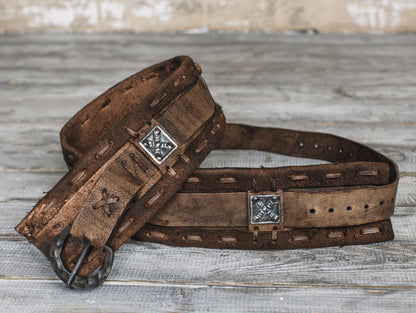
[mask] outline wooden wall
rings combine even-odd
[[[396,33],[416,31],[416,0],[267,0],[101,0],[0,0],[0,31],[7,32],[42,31],[116,31],[131,30],[141,32],[187,31],[192,32],[225,31],[244,31],[287,32],[291,31],[333,33]]]

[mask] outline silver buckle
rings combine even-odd
[[[271,224],[279,224],[281,219],[281,207],[280,194],[263,195],[257,194],[250,196],[250,222],[252,225]]]

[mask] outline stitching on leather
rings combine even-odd
[[[224,236],[220,237],[218,241],[220,242],[234,244],[232,243],[236,243],[238,242],[238,238],[233,236]]]
[[[360,230],[360,234],[365,235],[372,235],[377,234],[381,232],[380,228],[376,227],[370,227],[368,228],[364,228]]]
[[[78,173],[77,174],[71,181],[71,184],[74,184],[79,182],[84,178],[87,171],[88,170],[84,169]]]
[[[164,192],[163,188],[162,190],[161,190],[154,195],[145,205],[147,207],[149,207],[156,201],[161,197]]]
[[[109,150],[112,146],[113,145],[113,141],[109,141],[109,143],[105,146],[98,152],[96,153],[95,158],[97,159],[104,155],[105,153],[109,151]]]
[[[195,241],[202,242],[203,240],[202,236],[198,235],[184,235],[183,237],[182,235],[182,240],[189,241]]]
[[[201,142],[195,150],[196,153],[200,153],[206,146],[208,144],[208,140],[206,138],[202,143]]]
[[[333,179],[340,178],[344,175],[342,173],[338,172],[336,173],[328,173],[324,176],[328,179]]]
[[[189,183],[199,183],[200,181],[201,180],[197,177],[189,177],[186,182]]]
[[[139,132],[135,131],[132,129],[126,126],[124,126],[124,128],[131,137],[135,137],[135,138],[139,136]]]
[[[131,225],[134,220],[131,218],[128,220],[123,224],[119,227],[115,235],[118,236],[126,230],[129,225]]]
[[[369,170],[367,171],[361,171],[360,170],[359,175],[364,176],[376,176],[378,175],[378,171],[372,170],[374,171]]]
[[[184,162],[189,164],[190,162],[190,161],[189,157],[184,154],[181,154],[180,156],[181,158]]]
[[[306,180],[310,178],[306,175],[290,175],[289,178],[293,181],[297,181]]]
[[[178,179],[179,177],[179,176],[175,170],[174,171],[173,167],[167,166],[167,173],[175,179]]]
[[[166,98],[167,94],[168,93],[164,93],[157,99],[156,99],[150,103],[150,107],[153,108],[156,106],[160,103],[161,103],[164,98]]]
[[[219,179],[219,183],[226,184],[235,183],[236,181],[237,180],[233,177],[222,177]]]

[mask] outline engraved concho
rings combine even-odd
[[[254,195],[250,196],[250,211],[251,215],[250,218],[250,222],[252,225],[261,224],[279,224],[281,215],[280,210],[280,195],[276,194],[271,195]]]
[[[174,150],[177,149],[177,145],[159,126],[155,126],[140,142],[140,144],[149,155],[159,164],[163,163]]]

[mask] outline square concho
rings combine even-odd
[[[256,195],[258,194],[250,196],[250,222],[252,225],[267,224],[280,224],[281,215],[280,206],[281,206],[280,199],[280,195],[276,194],[270,195]]]
[[[177,149],[177,145],[159,126],[155,126],[140,142],[140,144],[144,149],[152,158],[156,163],[161,164],[166,160],[173,151]]]

